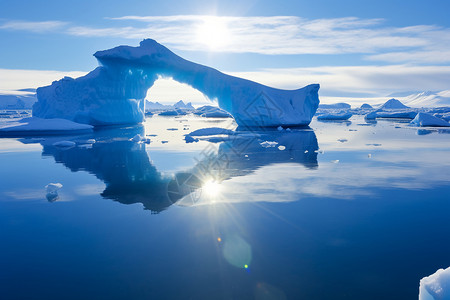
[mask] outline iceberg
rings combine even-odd
[[[214,106],[205,105],[205,106],[200,107],[193,112],[194,114],[199,115],[203,117],[210,118],[228,118],[232,116],[226,111]]]
[[[318,89],[320,84],[312,84],[296,90],[283,90],[270,87],[248,80],[224,74],[215,69],[185,60],[154,40],[148,39],[142,41],[138,47],[122,46],[107,50],[99,51],[94,54],[101,65],[85,76],[74,79],[66,77],[48,86],[37,88],[37,101],[33,106],[33,116],[44,118],[61,118],[92,125],[138,124],[144,120],[145,112],[145,96],[158,78],[171,78],[176,81],[187,84],[203,93],[207,98],[217,102],[219,107],[231,114],[240,126],[259,127],[286,125],[309,125],[319,105]]]
[[[420,280],[419,295],[419,300],[441,300],[450,299],[450,267],[446,269],[440,269],[433,274],[427,277],[425,277]]]
[[[201,136],[220,135],[231,135],[235,134],[235,131],[223,128],[216,127],[213,127],[209,128],[204,128],[198,129],[188,134],[191,136]]]
[[[414,125],[422,127],[428,127],[426,126],[435,127],[450,127],[450,123],[446,121],[427,113],[420,112],[417,115],[411,122],[412,125]]]
[[[373,120],[377,118],[388,118],[409,119],[413,119],[416,117],[417,113],[416,111],[406,110],[401,110],[399,111],[391,111],[387,112],[381,111],[375,111],[368,114],[365,117],[366,120]]]
[[[322,121],[329,120],[348,120],[352,115],[352,113],[348,112],[342,112],[338,113],[331,113],[320,115],[317,118],[317,120],[324,120]]]
[[[335,103],[333,104],[320,104],[319,107],[321,109],[351,109],[351,105],[346,103]]]
[[[373,107],[369,104],[365,103],[363,104],[362,104],[360,108],[363,109],[373,109]]]

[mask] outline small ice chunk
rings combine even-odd
[[[75,146],[76,144],[75,142],[71,141],[60,141],[53,143],[53,146],[57,147],[66,148],[70,148]]]
[[[290,132],[292,130],[289,128],[287,128],[286,131]]]
[[[419,300],[441,300],[450,299],[450,267],[446,269],[440,269],[433,274],[427,277],[425,277],[420,280],[419,295]]]
[[[59,198],[58,191],[58,190],[62,188],[63,185],[60,183],[49,183],[49,184],[45,186],[46,190],[46,199],[50,202],[54,202]]]
[[[283,127],[281,126],[280,126],[276,129],[279,131],[283,131]]]
[[[310,151],[306,150],[304,152],[305,154],[309,152]]]
[[[272,141],[265,141],[259,144],[261,145],[261,146],[265,148],[277,147],[275,146],[278,145],[278,142]]]
[[[279,148],[278,149],[282,151],[286,149],[286,147],[282,145],[281,145],[277,147]]]
[[[372,156],[372,154],[368,154],[368,158],[371,158]]]
[[[339,163],[339,160],[333,160],[330,162],[335,163]]]

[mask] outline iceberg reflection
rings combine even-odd
[[[164,174],[158,170],[152,162],[148,154],[149,146],[144,143],[136,143],[130,139],[136,134],[143,134],[144,129],[140,127],[122,129],[112,129],[97,131],[93,135],[76,137],[81,140],[93,139],[97,141],[88,147],[80,146],[67,149],[54,146],[54,140],[43,142],[43,156],[52,156],[57,163],[61,163],[73,172],[86,171],[94,175],[105,183],[106,187],[100,196],[125,204],[142,203],[145,209],[158,213],[184,198],[182,205],[193,205],[206,194],[210,194],[210,189],[222,182],[237,176],[245,176],[264,166],[277,163],[287,163],[300,164],[308,168],[318,168],[317,155],[318,144],[314,131],[307,129],[282,133],[275,131],[263,131],[259,132],[239,131],[234,135],[218,143],[210,143],[199,155],[196,164],[190,169],[172,174]],[[272,141],[283,147],[271,147],[267,148],[260,145],[264,141]]]

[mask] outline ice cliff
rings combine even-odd
[[[313,84],[297,90],[283,90],[273,88],[248,80],[224,74],[215,69],[185,60],[154,40],[148,39],[142,41],[139,47],[121,46],[108,50],[95,52],[95,56],[101,65],[85,76],[75,79],[67,77],[37,90],[38,101],[33,107],[33,115],[42,118],[62,118],[93,125],[134,124],[144,121],[144,105],[147,91],[159,77],[167,77],[189,85],[198,90],[213,101],[217,101],[220,107],[230,113],[239,125],[246,126],[308,125],[319,106],[318,92],[319,84]]]

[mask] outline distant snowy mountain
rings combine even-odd
[[[383,104],[380,108],[381,109],[404,109],[409,108],[409,107],[405,105],[400,101],[396,99],[392,98]]]
[[[188,110],[192,110],[196,109],[192,106],[191,102],[187,103],[185,103],[181,100],[176,103],[173,105],[167,104],[167,105],[159,103],[160,102],[153,102],[146,100],[145,107],[146,111],[168,110],[179,109]]]
[[[431,107],[450,106],[450,90],[443,90],[445,91],[435,92],[429,91],[417,93],[412,94],[402,98],[403,102],[412,107]]]
[[[185,103],[181,100],[179,101],[173,105],[174,108],[181,109],[187,109],[192,110],[196,109],[192,106],[191,102]]]

